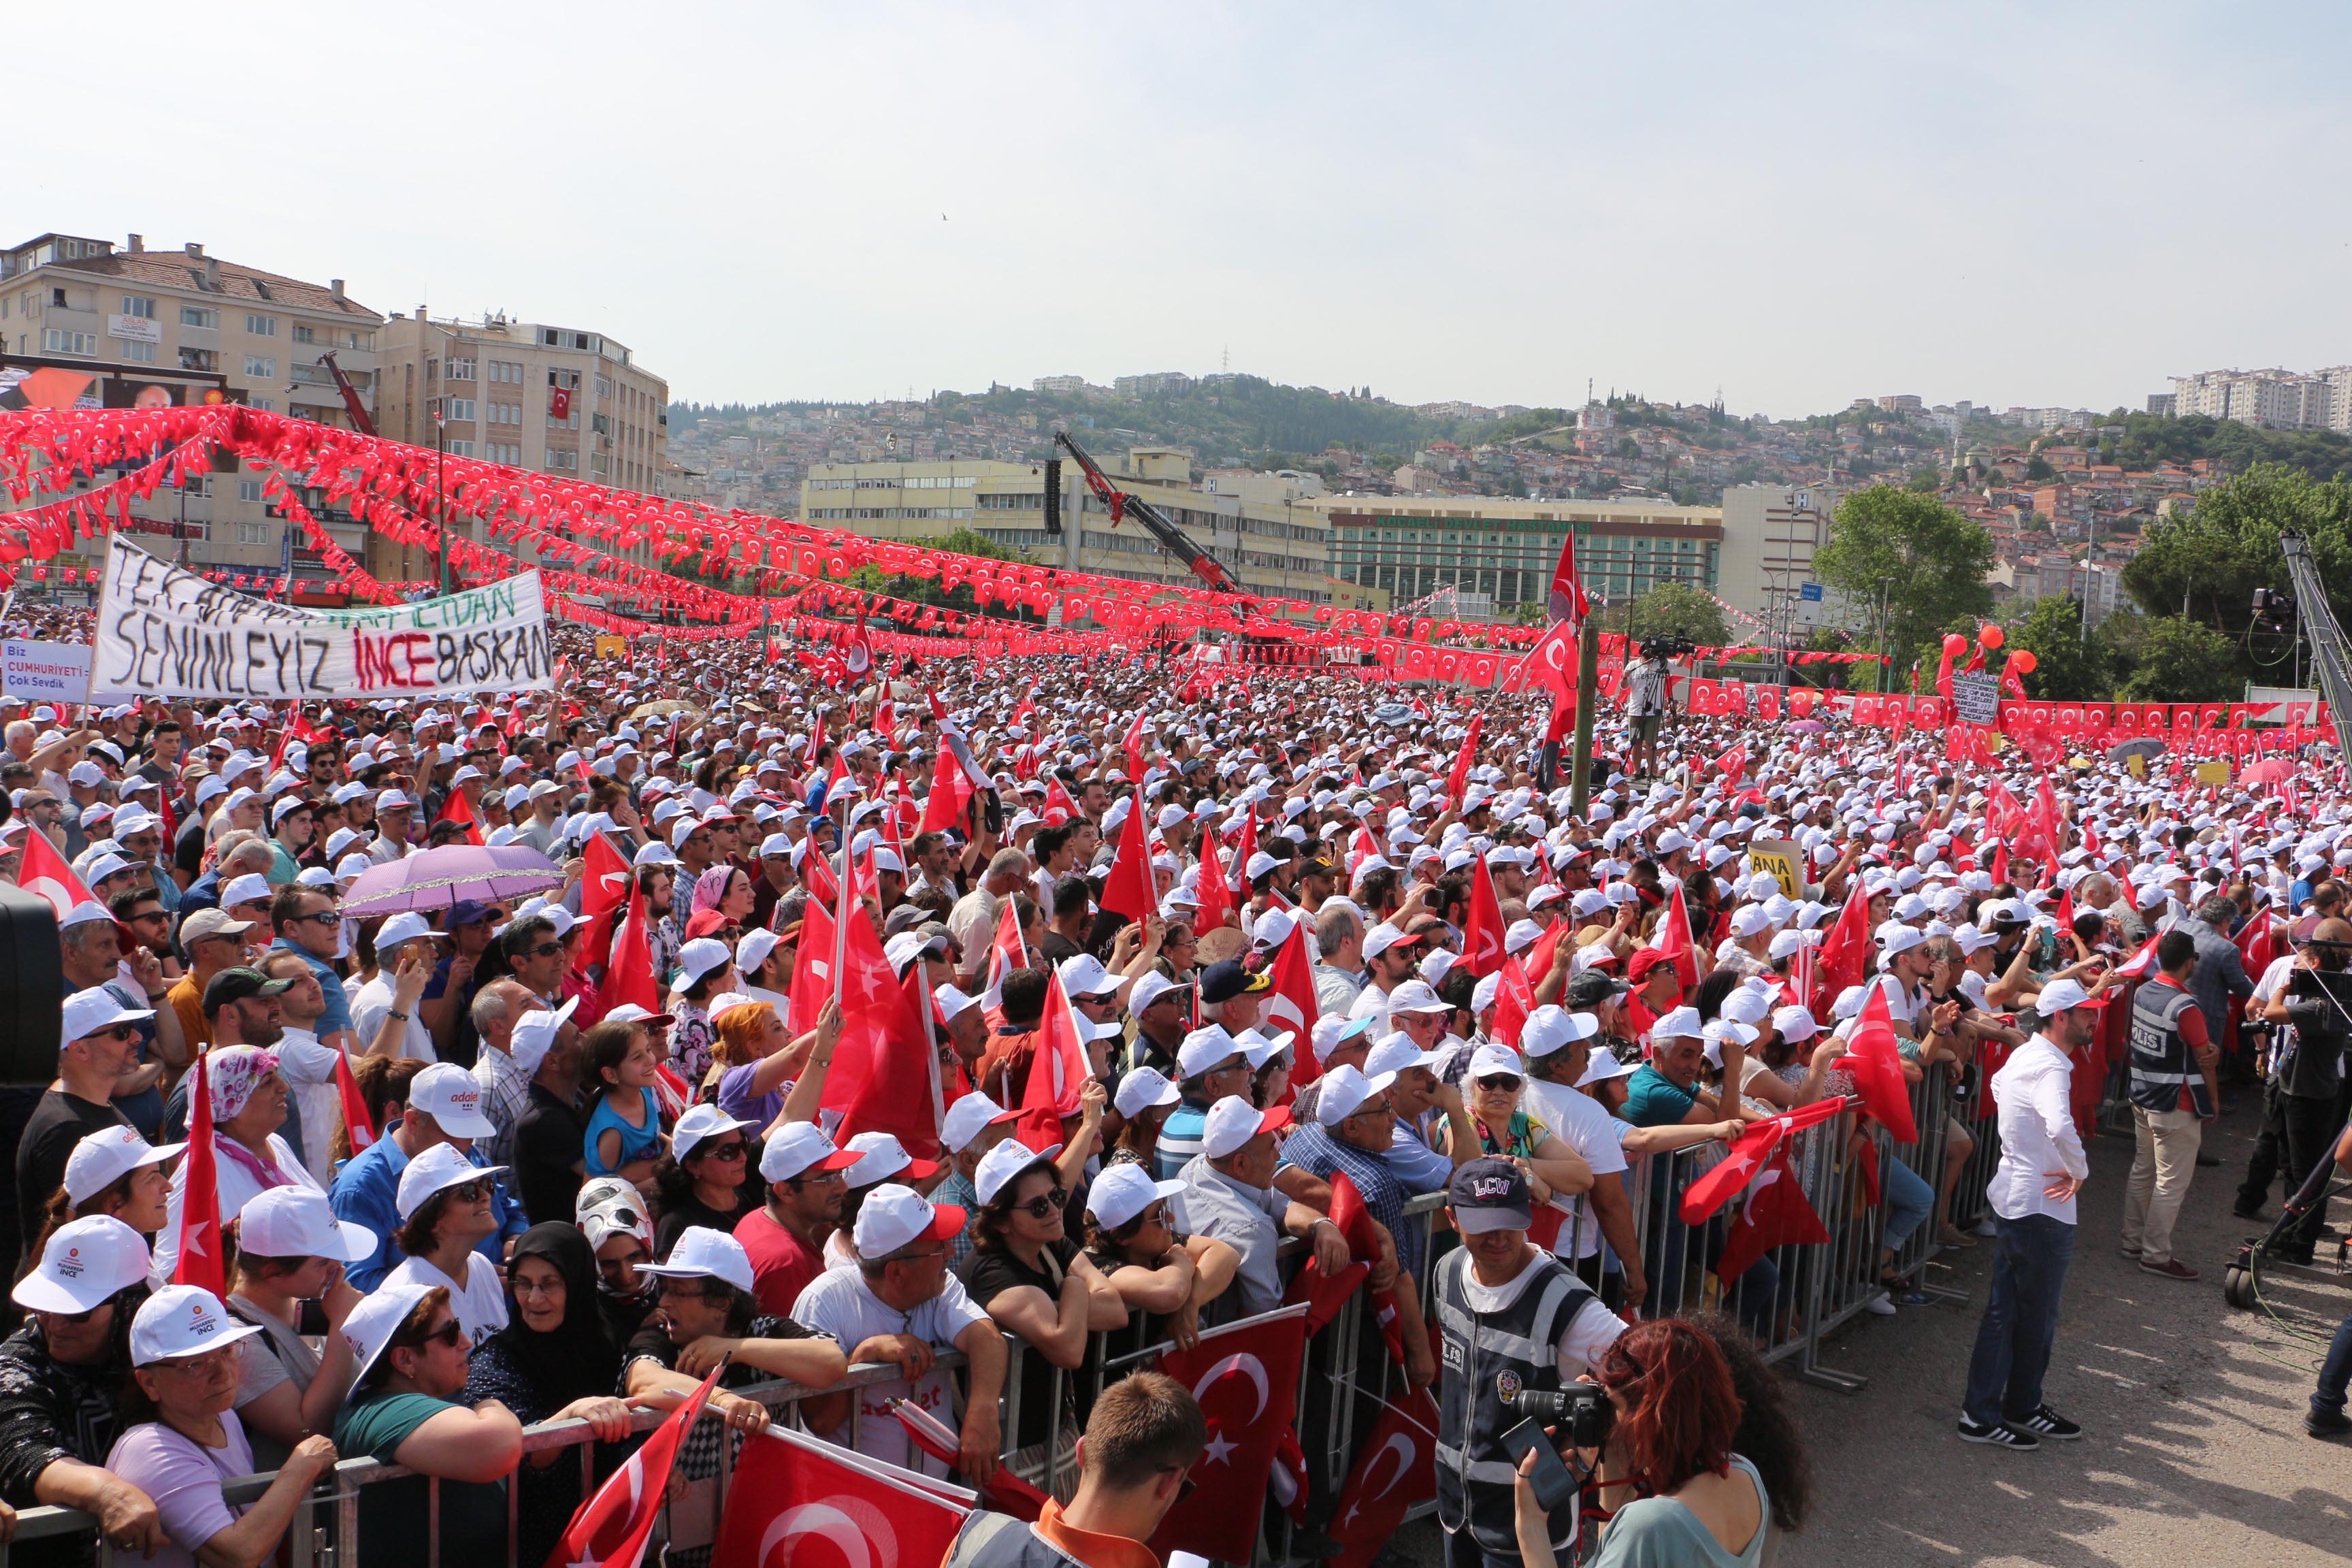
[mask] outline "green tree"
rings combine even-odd
[[[2028,692],[2037,698],[2061,701],[2106,700],[2112,693],[2115,679],[2105,640],[2083,637],[2081,601],[2063,597],[2039,599],[2025,616],[2006,626],[2007,648],[2032,650],[2037,662],[2033,672],[2021,678]]]
[[[2289,529],[2305,535],[2339,622],[2352,617],[2352,482],[2314,480],[2304,471],[2278,464],[2263,464],[2205,492],[2191,506],[2158,520],[2146,530],[2141,549],[2124,570],[2123,585],[2150,616],[2183,616],[2212,627],[2234,645],[2242,645],[2251,624],[2253,590],[2290,586],[2278,536]],[[2233,668],[2240,660],[2235,647],[2227,658]]]
[[[1702,646],[1721,647],[1730,639],[1722,608],[1706,592],[1684,584],[1663,583],[1631,601],[1628,609],[1632,635],[1637,639],[1647,637],[1682,637]]]
[[[2135,668],[2117,693],[2122,700],[2168,702],[2221,700],[2236,697],[2242,687],[2235,668],[2236,645],[2223,634],[2200,622],[2165,616],[2147,620]]]
[[[2037,452],[2030,459],[2024,471],[2024,479],[2029,481],[2039,482],[2053,480],[2059,477],[2058,471],[2043,456]]]
[[[1816,576],[1859,605],[1885,605],[1885,629],[1894,668],[1906,670],[1947,624],[1989,614],[1992,597],[1983,579],[1994,558],[1991,538],[1981,527],[1930,498],[1881,484],[1849,495],[1835,508],[1829,541],[1813,561]]]
[[[1642,449],[1637,439],[1629,436],[1621,438],[1616,447],[1616,457],[1626,459],[1638,459],[1642,454]]]
[[[1943,482],[1943,473],[1934,467],[1922,467],[1913,472],[1907,485],[1908,489],[1915,493],[1934,496],[1940,489]]]
[[[869,563],[857,568],[842,580],[845,585],[909,602],[940,606],[969,614],[978,613],[999,618],[1031,620],[1041,618],[1024,607],[1006,608],[1000,601],[982,608],[970,584],[960,584],[952,590],[943,590],[939,579],[886,574]],[[935,541],[923,542],[927,547],[949,552],[999,561],[1030,562],[1027,552],[1003,545],[968,527],[960,527]]]

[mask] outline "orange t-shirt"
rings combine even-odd
[[[1063,1520],[1061,1503],[1048,1499],[1034,1529],[1042,1539],[1087,1568],[1160,1568],[1160,1561],[1146,1543],[1126,1537],[1103,1534],[1075,1528]]]

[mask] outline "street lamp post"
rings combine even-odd
[[[439,536],[438,542],[439,569],[438,574],[439,593],[445,596],[450,592],[451,581],[450,556],[444,485],[444,465],[446,450],[446,423],[444,399],[436,397],[428,400],[428,412],[435,424],[436,447],[435,501],[435,517]]]

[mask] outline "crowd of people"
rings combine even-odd
[[[2080,1432],[2042,1393],[2100,1093],[2126,1056],[2138,1150],[2121,1246],[2154,1277],[2194,1279],[2170,1243],[2205,1126],[2244,1085],[2260,1085],[2265,1131],[2236,1202],[2248,1215],[2331,1153],[2344,1118],[2343,1031],[2296,970],[2344,968],[2352,832],[2336,805],[2197,785],[2088,757],[2062,773],[1947,764],[1941,736],[1677,718],[1654,694],[1604,723],[1584,805],[1537,752],[1546,715],[1529,700],[1412,692],[1291,668],[1176,698],[1156,659],[940,661],[837,691],[755,643],[603,661],[566,632],[569,670],[553,691],[278,710],[224,701],[2,709],[0,875],[23,881],[34,837],[88,889],[58,919],[67,998],[56,1082],[0,1091],[15,1185],[0,1221],[23,1323],[0,1346],[0,1500],[84,1509],[115,1546],[171,1562],[261,1563],[337,1458],[375,1458],[412,1472],[361,1492],[363,1555],[422,1562],[436,1477],[443,1542],[488,1552],[542,1562],[583,1497],[576,1453],[522,1452],[527,1426],[576,1417],[616,1464],[637,1411],[671,1409],[726,1364],[677,1466],[669,1562],[708,1560],[723,1452],[772,1417],[742,1387],[776,1379],[831,1391],[853,1363],[893,1365],[896,1377],[802,1400],[808,1430],[898,1465],[947,1475],[890,1412],[903,1399],[949,1427],[967,1481],[1008,1460],[1049,1480],[1062,1556],[1087,1562],[1078,1519],[1144,1513],[1187,1459],[1182,1401],[1135,1376],[1074,1410],[1105,1332],[1176,1343],[1276,1306],[1303,1258],[1333,1273],[1352,1261],[1334,1189],[1360,1194],[1378,1249],[1368,1284],[1395,1297],[1406,1388],[1432,1390],[1441,1415],[1438,1510],[1452,1562],[1544,1561],[1576,1539],[1577,1503],[1546,1515],[1484,1389],[1601,1384],[1616,1427],[1583,1467],[1612,1509],[1602,1563],[1752,1562],[1803,1513],[1802,1453],[1754,1349],[1784,1294],[1769,1257],[1725,1285],[1726,1320],[1643,1319],[1674,1262],[1637,1231],[1629,1172],[1643,1156],[1727,1146],[1753,1123],[1857,1089],[1847,1054],[1883,1016],[1909,1084],[1994,1101],[1998,1119],[1953,1118],[1941,1190],[1889,1161],[1874,1312],[1924,1301],[1895,1261],[1918,1228],[1998,1254],[1974,1364],[1948,1374],[1963,1438],[2020,1449]],[[845,1017],[793,981],[842,868],[892,968],[930,994],[937,1035],[937,1148],[844,1120],[825,1094]],[[535,849],[561,874],[535,896],[354,917],[342,898],[374,868],[473,840]],[[645,910],[660,1010],[614,1001],[594,865]],[[1027,1111],[1059,994],[1087,1053],[1075,1115]],[[1978,1136],[2000,1140],[1983,1227],[1953,1222],[1953,1185]],[[1135,920],[1102,907],[1123,839],[1143,840],[1156,909]],[[222,1234],[183,1226],[194,1137],[206,1137]],[[977,762],[972,799],[924,831],[943,749]],[[1311,960],[1312,1023],[1270,987],[1294,940]],[[173,1283],[184,1247],[219,1247],[226,1296]],[[1869,949],[1851,984],[1821,987],[1842,926]],[[2339,1374],[2314,1397],[2314,1431],[2345,1425]],[[224,1502],[225,1479],[276,1470],[258,1501]],[[2037,838],[2002,804],[2055,795]]]

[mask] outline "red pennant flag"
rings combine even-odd
[[[1769,1250],[1787,1245],[1826,1244],[1831,1238],[1790,1168],[1786,1146],[1776,1148],[1764,1170],[1751,1183],[1740,1218],[1730,1226],[1714,1270],[1726,1283],[1737,1279]]]
[[[1448,775],[1448,797],[1456,810],[1461,809],[1470,773],[1475,761],[1483,726],[1483,712],[1475,712]]]
[[[1873,984],[1842,1064],[1853,1078],[1857,1095],[1865,1109],[1887,1126],[1898,1142],[1907,1144],[1918,1142],[1911,1108],[1909,1090],[1904,1078],[1885,984]]]
[[[1123,744],[1130,781],[1137,792],[1136,797],[1139,810],[1144,769],[1142,734],[1146,713],[1139,710],[1126,734]]]
[[[1158,1368],[1192,1391],[1208,1422],[1209,1445],[1191,1474],[1195,1489],[1173,1506],[1149,1544],[1163,1563],[1172,1551],[1188,1551],[1218,1562],[1250,1563],[1258,1533],[1257,1499],[1267,1494],[1278,1434],[1291,1426],[1295,1414],[1297,1387],[1305,1342],[1305,1310],[1297,1310],[1207,1331],[1190,1351],[1171,1350],[1160,1356]]]
[[[189,1097],[189,1135],[173,1283],[197,1286],[224,1300],[226,1294],[216,1178],[213,1106],[209,1091],[207,1054],[199,1053]]]
[[[29,827],[24,835],[18,884],[23,890],[41,896],[50,903],[61,921],[78,903],[96,902],[94,896],[38,827]]]
[[[1669,896],[1665,911],[1657,925],[1652,945],[1668,958],[1681,976],[1685,988],[1695,986],[1698,980],[1693,934],[1681,881],[1669,881]]]
[[[1291,931],[1278,947],[1268,969],[1269,988],[1265,994],[1263,1009],[1265,1034],[1283,1028],[1295,1032],[1291,1084],[1300,1088],[1320,1076],[1310,1037],[1321,1015],[1313,983],[1312,965],[1307,952],[1307,933],[1305,921],[1294,921]]]
[[[1507,961],[1498,971],[1501,977],[1496,995],[1491,1033],[1496,1041],[1517,1051],[1525,1022],[1537,1005],[1528,972],[1518,963]],[[1530,955],[1541,949],[1545,954],[1544,973],[1549,972],[1549,944],[1556,945],[1559,932],[1565,928],[1565,921],[1558,922],[1529,950]]]
[[[1483,855],[1475,861],[1469,905],[1464,930],[1462,963],[1466,972],[1481,980],[1502,967],[1506,957],[1503,942],[1504,926],[1491,874]]]
[[[1079,1035],[1077,1018],[1056,973],[1048,971],[1048,987],[1022,1101],[1023,1110],[1050,1110],[1057,1118],[1077,1116],[1081,1110],[1080,1091],[1093,1072]]]
[[[357,1086],[348,1054],[338,1049],[334,1069],[341,1107],[346,1124],[350,1147],[354,1155],[375,1142],[376,1132],[362,1094]]]
[[[1157,902],[1146,837],[1143,798],[1139,786],[1122,823],[1116,855],[1098,900],[1100,908],[1139,922],[1156,911]]]
[[[710,1372],[691,1397],[576,1510],[549,1560],[551,1568],[635,1568],[643,1557],[651,1532],[667,1498],[669,1478],[684,1436],[693,1426],[724,1367],[724,1362]]]
[[[1029,956],[1021,932],[1017,907],[1013,898],[1007,897],[1002,903],[997,926],[991,943],[989,989],[992,992],[999,988],[1006,973],[1029,967]]]
[[[1440,1416],[1426,1389],[1402,1394],[1387,1403],[1357,1450],[1353,1465],[1339,1494],[1326,1532],[1349,1549],[1331,1562],[1333,1568],[1369,1568],[1414,1506],[1435,1496],[1435,1450]]]
[[[1564,540],[1560,556],[1556,565],[1547,599],[1547,617],[1549,622],[1567,624],[1572,636],[1580,634],[1581,626],[1590,615],[1590,599],[1581,584],[1575,555],[1576,536],[1572,531]]]
[[[1197,905],[1193,923],[1196,936],[1237,921],[1235,898],[1219,856],[1214,829],[1203,830],[1200,839],[1200,858],[1195,891]]]
[[[657,977],[654,973],[648,928],[649,919],[642,893],[632,888],[629,894],[625,917],[614,935],[611,960],[596,1000],[603,1014],[625,1005],[634,1004],[656,1014],[662,1010]]]

